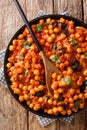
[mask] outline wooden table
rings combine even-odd
[[[35,116],[35,115],[27,111],[19,105],[11,95],[8,90],[8,89],[1,85],[0,86],[0,130],[87,130],[87,112],[83,112],[78,115],[75,116],[71,123],[72,124],[67,125],[59,120],[58,120],[54,122],[48,126],[44,128],[40,125]],[[41,9],[48,13],[61,13],[67,10],[68,10],[69,14],[84,21],[85,22],[87,22],[87,15],[86,11],[87,7],[87,0],[19,0],[28,18],[31,19],[35,18],[36,15],[40,9]],[[15,32],[24,24],[14,4],[12,0],[0,0],[0,50],[4,49],[7,46],[8,42]]]

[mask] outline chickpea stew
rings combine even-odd
[[[56,67],[62,71],[62,75],[55,73],[52,74],[52,78],[51,87],[53,91],[54,95],[54,97],[53,98],[47,90],[45,79],[45,71],[43,63],[42,58],[27,28],[25,27],[23,31],[17,38],[13,39],[12,43],[9,47],[10,54],[8,58],[8,63],[6,64],[8,76],[10,79],[11,84],[10,87],[14,94],[18,95],[20,103],[21,102],[26,102],[27,106],[35,111],[42,110],[50,115],[70,115],[74,112],[78,112],[79,109],[83,109],[87,104],[87,29],[81,26],[76,27],[74,21],[72,20],[65,19],[62,17],[58,19],[50,18],[42,19],[41,18],[37,24],[32,24],[32,28],[38,40],[46,55],[49,59]]]

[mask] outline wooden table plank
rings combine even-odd
[[[87,0],[83,0],[83,5],[84,17],[84,21],[87,25]],[[87,109],[85,113],[86,114],[85,117],[86,117],[85,122],[85,130],[87,130]]]
[[[49,14],[49,13],[53,13],[53,0],[33,0],[35,1],[30,0],[28,1],[26,1],[26,5],[27,17],[30,19],[32,19],[36,17],[38,12],[40,11],[38,10],[42,10]]]
[[[84,22],[87,23],[87,0],[83,0],[83,5],[84,17]]]
[[[53,122],[49,125],[44,128],[43,128],[39,122],[38,121],[34,114],[30,113],[29,114],[29,130],[56,130],[56,126],[58,129],[59,130],[59,125],[58,127],[56,121]]]
[[[82,0],[54,0],[54,13],[59,13],[60,14],[65,11],[68,11],[70,15],[80,19],[82,19]]]
[[[10,130],[87,130],[87,124],[86,126],[87,118],[87,112],[83,112],[78,115],[77,114],[71,123],[72,124],[68,124],[68,125],[61,121],[58,121],[60,120],[54,122],[48,126],[44,128],[41,126],[34,114],[28,112],[20,106],[10,94],[8,90],[1,85],[0,86],[0,130],[5,130],[3,129]],[[68,10],[69,14],[75,17],[80,19],[84,18],[85,22],[87,22],[87,12],[86,14],[87,6],[87,0],[75,0],[77,1],[71,0],[33,0],[35,1],[29,0],[19,0],[24,10],[27,15],[28,19],[32,19],[35,18],[39,10],[41,9],[48,13],[61,13],[67,10]],[[0,3],[0,44],[0,50],[1,50],[7,46],[8,42],[15,32],[24,24],[12,0],[1,0]],[[82,7],[82,2],[84,2],[83,6]],[[84,12],[84,13],[81,12],[85,11]],[[84,14],[84,16],[81,15]]]
[[[21,130],[27,130],[27,114],[26,110],[19,105],[12,96],[7,89],[8,88],[1,87],[0,85],[0,130],[6,130],[4,129],[9,130],[18,130],[16,129]]]
[[[27,111],[20,106],[16,101],[10,94],[7,88],[4,88],[4,87],[0,85],[0,130],[27,130]],[[1,0],[0,3],[0,50],[4,49],[7,46],[8,42],[13,35],[17,30],[19,27],[23,25],[23,23],[16,8],[15,7],[13,2],[11,1],[13,0]],[[25,1],[21,1],[22,5],[25,5]],[[26,8],[24,7],[23,7],[24,9]]]

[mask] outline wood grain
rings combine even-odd
[[[8,89],[0,86],[0,130],[6,130],[4,129],[9,130],[18,130],[16,129],[21,130],[27,130],[27,114],[26,110],[22,108],[23,107],[19,105],[12,96],[9,92]]]
[[[27,111],[19,105],[11,95],[7,88],[4,88],[1,84],[0,86],[0,130],[42,130],[87,130],[87,112],[83,112],[78,115],[76,115],[70,124],[66,124],[63,122],[59,120],[56,121],[44,128],[42,128],[35,115]],[[86,14],[87,6],[87,0],[45,0],[19,0],[20,3],[25,13],[30,20],[36,17],[37,14],[40,9],[43,10],[48,13],[61,13],[67,10],[69,13],[71,15],[82,20],[84,17],[84,20],[87,24],[87,12]],[[0,3],[0,50],[4,49],[7,46],[8,42],[10,39],[14,34],[24,23],[12,0],[1,0]]]
[[[29,114],[29,130],[56,130],[56,127],[59,128],[59,125],[58,127],[56,121],[44,128],[43,128],[39,122],[38,121],[34,114],[30,113]]]
[[[34,0],[28,0],[30,1],[27,0],[26,3],[26,10],[28,19],[32,19],[36,17],[38,12],[40,11],[38,10],[42,10],[49,14],[49,13],[53,13],[53,0],[36,0],[32,1]]]
[[[84,14],[83,12],[84,18],[84,22],[87,23],[87,0],[83,0],[83,10]]]
[[[87,0],[83,0],[83,10],[84,14],[83,12],[84,16],[84,21],[87,25]],[[86,109],[85,115],[86,119],[85,120],[85,130],[87,130],[87,111]]]
[[[82,0],[54,0],[54,13],[59,13],[60,14],[65,11],[69,11],[68,12],[70,15],[80,19],[82,19]]]
[[[4,87],[0,85],[0,130],[27,130],[27,111],[20,106],[10,94],[7,88],[4,88]],[[19,15],[19,14],[16,9],[13,2],[11,1],[13,0],[1,0],[0,3],[0,50],[4,49],[7,46],[8,42],[13,35],[17,30],[19,27],[23,25],[23,23],[20,16]],[[25,1],[22,0],[21,2],[23,6],[25,5]],[[23,7],[24,9],[26,8],[24,7]]]

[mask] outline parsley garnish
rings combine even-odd
[[[29,41],[25,41],[23,44],[23,48],[24,47],[27,49],[31,48],[30,47],[30,42]]]
[[[73,81],[67,78],[62,78],[61,80],[65,82],[67,86],[68,85],[71,85],[72,82]]]
[[[53,62],[60,63],[60,59],[59,56],[54,55],[51,60]]]
[[[87,52],[85,52],[85,59],[87,59]]]
[[[37,32],[41,32],[44,26],[43,24],[40,24],[36,26],[36,30]]]
[[[80,101],[76,101],[74,104],[74,108],[78,108],[80,105]]]
[[[71,38],[69,40],[70,44],[71,44],[76,47],[78,46],[78,42]]]

